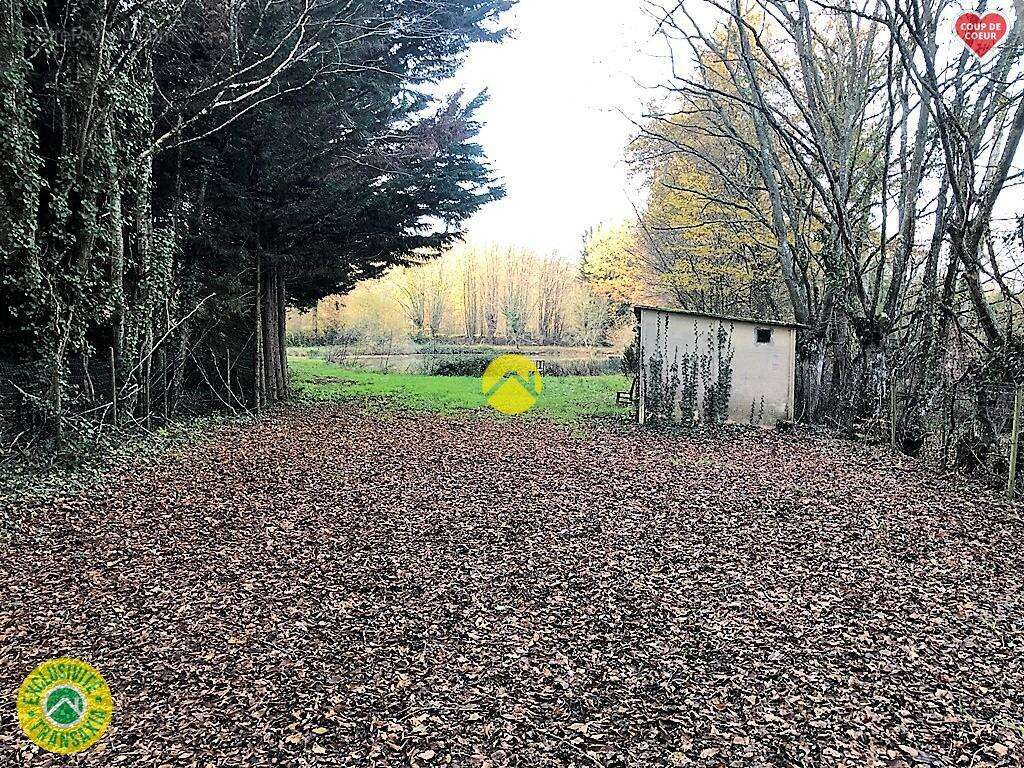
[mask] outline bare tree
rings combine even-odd
[[[402,268],[397,284],[401,295],[399,301],[415,333],[422,334],[427,326],[428,306],[430,291],[430,286],[427,274],[422,268],[412,267]]]
[[[608,328],[609,318],[609,301],[604,297],[596,294],[584,287],[576,291],[573,309],[577,339],[582,344],[589,347],[595,346],[603,341]]]
[[[465,335],[470,342],[475,341],[480,330],[480,303],[477,254],[474,249],[466,249],[463,254],[461,263],[462,277],[462,311]]]
[[[484,260],[481,296],[481,304],[483,315],[484,328],[488,339],[493,341],[498,336],[498,325],[501,309],[501,281],[504,270],[502,263],[502,256],[496,246],[492,246],[487,249]]]
[[[541,343],[560,343],[563,339],[566,323],[564,302],[566,294],[572,283],[572,276],[569,270],[569,266],[556,255],[552,254],[539,260],[536,273],[537,283],[537,333]]]
[[[913,269],[912,256],[930,134],[928,123],[911,104],[906,75],[893,56],[884,25],[847,7],[812,7],[805,1],[759,0],[749,7],[711,0],[706,5],[721,16],[721,27],[708,33],[682,5],[660,10],[661,28],[674,51],[684,44],[696,65],[692,76],[676,68],[670,85],[675,107],[672,115],[656,115],[646,130],[672,151],[696,158],[716,172],[721,186],[693,192],[718,205],[731,205],[761,221],[774,242],[775,255],[795,319],[809,328],[800,347],[803,416],[817,420],[851,409],[868,419],[882,407],[889,377],[890,339],[905,308],[905,294]],[[725,143],[744,162],[740,172],[700,150],[703,142]],[[686,121],[687,132],[662,130],[660,126],[677,124]]]
[[[528,327],[533,307],[534,287],[529,279],[533,267],[531,253],[511,248],[504,251],[504,278],[500,299],[500,307],[509,340],[518,345],[523,341]]]
[[[436,261],[429,269],[429,325],[431,337],[436,337],[440,334],[446,318],[449,304],[449,297],[443,264]]]

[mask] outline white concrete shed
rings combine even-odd
[[[670,409],[676,421],[704,421],[709,419],[708,395],[719,398],[709,411],[732,423],[753,423],[770,425],[793,418],[795,402],[796,341],[799,324],[754,320],[649,306],[636,306],[635,311],[639,332],[640,370],[637,386],[639,419],[643,424],[652,415],[651,410],[659,405],[663,413],[667,412],[666,393],[673,389],[675,399]]]

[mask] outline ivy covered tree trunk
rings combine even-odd
[[[29,64],[23,55],[26,43],[22,19],[22,0],[0,0],[0,135],[0,347],[10,350],[27,338],[16,319],[31,311],[30,296],[42,289],[42,281],[37,236],[37,227],[42,179],[37,137],[32,128],[32,120],[37,108],[28,86]]]
[[[87,4],[63,7],[3,0],[0,23],[0,174],[3,178],[0,212],[0,303],[8,309],[0,317],[0,328],[18,333],[20,346],[40,363],[40,381],[32,397],[37,410],[54,423],[59,438],[66,413],[96,399],[89,368],[94,358],[108,359],[110,347],[116,347],[129,409],[145,400],[154,338],[168,321],[173,243],[156,250],[151,209],[152,162],[145,153],[154,130],[150,104],[152,71],[149,55],[128,42],[136,32],[124,18],[97,13]],[[79,368],[77,389],[70,387],[71,360]]]
[[[879,417],[883,413],[890,384],[888,370],[888,364],[885,345],[888,331],[881,326],[878,318],[855,318],[851,320],[859,349],[859,364],[860,374],[855,395],[854,416],[858,421],[867,422]]]

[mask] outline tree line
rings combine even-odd
[[[592,289],[581,274],[578,261],[555,254],[541,254],[526,248],[468,243],[450,248],[441,258],[396,268],[378,280],[365,282],[346,295],[327,298],[307,312],[294,313],[289,323],[293,341],[312,344],[335,343],[340,339],[366,347],[391,348],[396,341],[408,340],[424,342],[440,339],[457,340],[463,343],[491,343],[595,346],[606,342],[617,324],[609,298]]]
[[[0,304],[0,358],[32,373],[16,388],[37,422],[61,431],[79,424],[78,414],[147,422],[203,400],[257,409],[286,395],[288,385],[284,344],[286,307],[310,304],[458,240],[471,213],[503,194],[477,142],[476,113],[486,95],[468,95],[445,87],[473,44],[502,40],[501,15],[514,4],[509,0],[181,0],[168,3],[125,3],[106,0],[2,0],[0,19]]]

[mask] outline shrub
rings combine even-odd
[[[723,423],[728,419],[730,402],[732,391],[734,348],[732,344],[733,327],[730,323],[728,332],[720,321],[716,333],[708,335],[708,355],[702,356],[700,368],[703,380],[704,400],[704,419],[710,423]]]
[[[592,376],[611,375],[621,372],[621,358],[611,358],[602,360],[547,361],[544,366],[543,375],[552,377],[575,376]]]
[[[424,343],[416,342],[416,351],[421,354],[431,356],[454,357],[467,357],[482,356],[492,358],[503,354],[507,351],[497,347],[482,345],[464,344],[453,341],[432,339]]]
[[[487,367],[498,354],[435,355],[427,356],[422,363],[421,372],[428,375],[443,376],[462,376],[479,377],[483,375]],[[619,357],[602,360],[545,361],[542,376],[550,377],[611,375],[619,372],[621,364]]]
[[[464,355],[462,356],[430,356],[424,359],[422,367],[423,374],[438,376],[458,376],[481,377],[492,360],[490,356],[478,355]]]
[[[660,317],[657,322],[653,349],[642,372],[644,379],[644,406],[648,420],[655,423],[672,421],[676,412],[681,382],[678,349],[674,349],[670,363],[667,342],[669,322],[666,317],[663,329]],[[684,355],[684,371],[689,371],[688,357]],[[690,412],[684,407],[681,412],[685,421]]]
[[[350,346],[356,344],[359,340],[358,335],[353,331],[345,328],[335,327],[327,327],[314,334],[311,330],[299,330],[289,332],[286,336],[286,346],[295,347],[341,346]]]
[[[639,375],[640,369],[640,358],[638,342],[639,326],[637,326],[633,339],[622,355],[620,363],[621,372],[628,377],[633,378]]]

